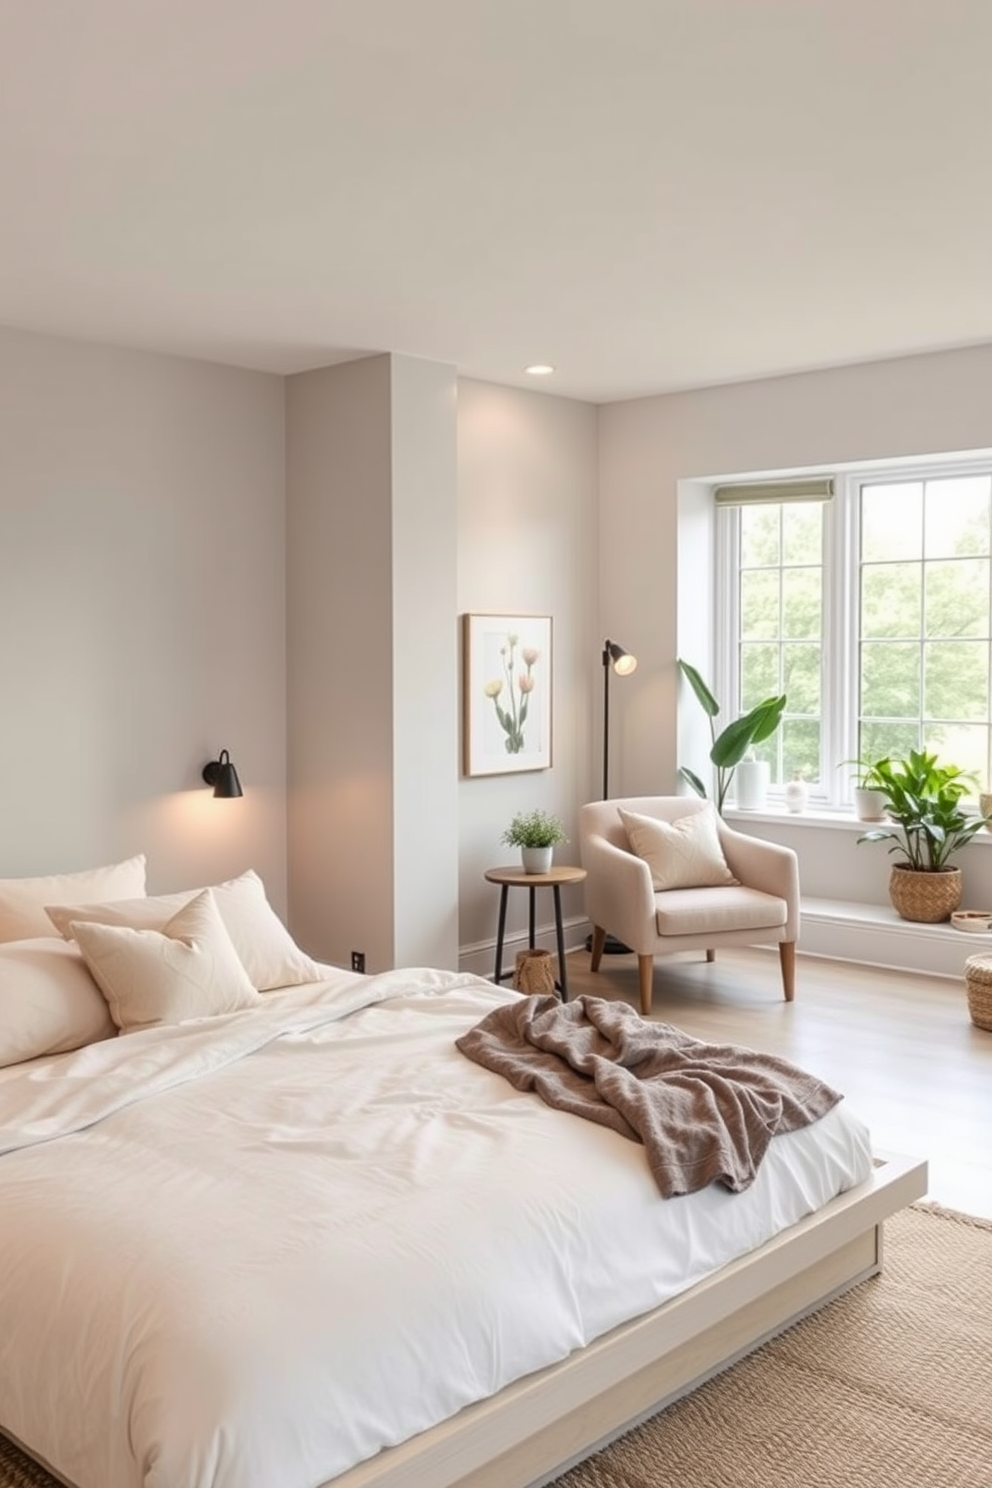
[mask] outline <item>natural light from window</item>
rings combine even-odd
[[[830,808],[850,805],[855,761],[902,755],[923,746],[975,776],[977,793],[992,776],[992,465],[934,471],[851,474],[838,481],[832,501],[765,501],[721,508],[717,520],[718,570],[730,578],[720,617],[717,674],[721,690],[742,713],[770,695],[786,692],[787,705],[780,731],[755,751],[771,764],[772,780],[779,788],[799,771],[810,787],[810,802]]]

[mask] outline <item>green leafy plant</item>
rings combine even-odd
[[[502,835],[501,841],[504,845],[531,848],[549,847],[564,843],[568,840],[561,822],[557,816],[539,808],[528,812],[517,813]]]
[[[709,757],[716,770],[716,806],[721,815],[736,768],[751,748],[769,738],[779,726],[786,703],[786,694],[767,698],[750,710],[733,721],[718,734],[715,721],[720,716],[720,706],[696,668],[679,658],[678,664],[709,720],[712,745]],[[683,766],[679,772],[696,793],[705,798],[707,793],[704,783],[694,772]]]
[[[878,770],[878,762],[861,759],[844,760],[839,767],[848,766],[852,768],[851,778],[857,789],[872,790],[883,792],[885,788],[883,778]]]
[[[890,841],[889,852],[901,854],[902,865],[918,872],[938,872],[947,870],[953,858],[987,822],[983,815],[971,816],[962,809],[961,802],[977,787],[975,778],[954,765],[941,765],[935,754],[912,750],[904,760],[883,758],[871,763],[873,786],[885,796],[887,813],[892,825],[873,829],[858,838],[858,843]]]

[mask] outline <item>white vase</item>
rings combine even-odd
[[[553,851],[553,846],[545,847],[525,847],[521,848],[522,863],[524,871],[529,874],[544,874],[550,871],[552,865]]]
[[[784,797],[787,809],[791,813],[798,814],[804,811],[807,803],[808,795],[808,787],[798,770],[793,776],[792,780],[787,783],[784,789]]]
[[[765,760],[743,760],[737,767],[735,776],[736,804],[741,810],[760,810],[765,807],[770,780],[770,764]]]
[[[983,817],[987,818],[992,817],[992,793],[982,792],[979,796],[980,812]],[[992,831],[992,823],[987,822],[985,830]]]

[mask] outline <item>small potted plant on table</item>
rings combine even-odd
[[[500,839],[504,845],[520,847],[524,872],[536,874],[545,873],[551,869],[554,845],[566,842],[567,838],[562,823],[555,814],[536,808],[528,812],[520,812],[515,815]]]
[[[955,765],[939,765],[936,754],[912,750],[905,760],[879,759],[870,767],[884,801],[890,825],[871,830],[858,838],[858,843],[891,841],[889,852],[901,855],[891,869],[889,895],[898,914],[909,921],[933,923],[946,920],[960,903],[962,892],[961,869],[950,861],[987,822],[984,816],[966,814],[961,801],[975,790],[975,780]]]

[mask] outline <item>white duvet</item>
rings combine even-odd
[[[812,1128],[775,1139],[751,1190],[734,1197],[720,1187],[669,1202],[659,1198],[640,1147],[588,1122],[554,1111],[467,1060],[453,1047],[456,1035],[514,994],[472,977],[417,969],[363,979],[328,970],[329,982],[266,996],[265,1008],[129,1036],[1,1072],[0,1119],[0,1425],[81,1488],[312,1488],[659,1303],[869,1176],[869,1133],[843,1103]]]

